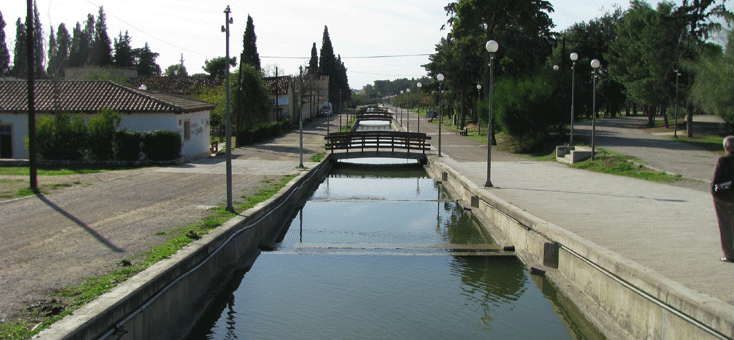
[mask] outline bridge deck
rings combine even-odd
[[[425,142],[431,138],[422,133],[385,131],[358,131],[352,132],[331,133],[325,137],[326,141],[325,148],[332,153],[332,158],[337,159],[345,159],[371,157],[406,158],[409,159],[426,159],[426,151],[430,150],[430,145]]]

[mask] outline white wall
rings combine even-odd
[[[132,131],[172,130],[180,132],[182,138],[182,156],[191,158],[208,155],[210,144],[210,111],[201,112],[180,114],[168,113],[126,114],[122,114],[119,129],[126,129]],[[29,156],[25,141],[28,136],[28,115],[22,114],[0,113],[0,124],[8,124],[12,125],[13,141],[13,158],[26,160]],[[184,123],[187,119],[190,123],[191,139],[183,142],[184,134]],[[50,114],[35,114],[37,120]]]

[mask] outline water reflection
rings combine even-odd
[[[571,309],[555,306],[555,290],[546,284],[540,291],[518,259],[510,257],[458,256],[446,251],[382,252],[370,245],[423,245],[452,244],[484,244],[492,241],[474,219],[449,197],[441,187],[415,167],[398,166],[389,168],[390,178],[382,172],[340,166],[320,186],[293,219],[285,236],[274,252],[263,252],[248,273],[238,273],[213,304],[206,316],[196,327],[189,339],[283,339],[298,338],[353,339],[396,338],[415,339],[479,338],[488,339],[523,339],[532,338],[569,339],[596,338],[598,333],[588,333],[588,324]],[[303,251],[306,247],[321,245],[328,251]],[[359,254],[334,250],[363,249]]]

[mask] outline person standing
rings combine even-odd
[[[734,229],[733,225],[734,213],[734,191],[732,191],[731,184],[734,179],[734,136],[728,136],[723,141],[723,145],[727,154],[718,159],[711,185],[711,192],[713,197],[715,209],[719,225],[722,248],[725,257],[721,258],[722,261],[730,262],[734,262]]]

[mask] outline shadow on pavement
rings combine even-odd
[[[35,194],[39,199],[47,205],[85,230],[103,244],[113,251],[119,253],[124,252],[124,250],[116,246],[85,223],[61,208],[52,202],[48,199],[42,194]]]

